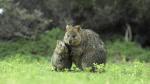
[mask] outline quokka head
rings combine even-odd
[[[66,28],[66,32],[64,38],[64,42],[69,45],[73,46],[77,46],[80,45],[82,39],[81,38],[81,33],[80,35],[81,31],[81,27],[78,25],[74,26],[70,25],[67,25]]]
[[[59,40],[57,40],[57,42],[55,50],[57,53],[68,53],[68,49],[66,45],[63,41]]]

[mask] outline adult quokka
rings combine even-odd
[[[93,72],[95,70],[94,63],[99,64],[105,64],[106,62],[106,50],[103,42],[100,38],[99,35],[91,30],[87,29],[82,29],[78,24],[77,26],[67,25],[66,28],[66,32],[64,38],[64,42],[68,45],[69,45],[71,52],[70,57],[71,55],[72,60],[75,64],[78,67],[83,70],[87,68],[91,68]]]

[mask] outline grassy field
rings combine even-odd
[[[4,61],[0,61],[0,84],[150,84],[150,65],[145,63],[136,62],[130,63],[120,63],[122,64],[108,63],[105,67],[105,72],[100,72],[102,73],[97,72],[93,73],[92,72],[88,72],[76,71],[77,70],[70,71],[58,72],[52,71],[52,69],[49,62],[47,61],[38,61],[30,62],[20,61],[25,59],[21,58],[22,57],[16,57]]]
[[[78,69],[72,67],[72,71],[57,72],[53,71],[49,61],[56,43],[57,38],[58,39],[62,39],[63,34],[65,33],[56,28],[46,33],[41,35],[38,39],[34,40],[29,40],[21,39],[14,41],[0,41],[0,84],[150,84],[150,49],[145,49],[141,48],[138,44],[131,42],[126,42],[122,40],[117,40],[105,42],[108,52],[108,60],[106,65],[103,69],[101,66],[96,66],[100,69],[97,70],[99,71],[94,73],[86,71],[78,71]],[[100,72],[104,69],[105,70],[104,72]]]

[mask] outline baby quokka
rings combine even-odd
[[[59,40],[57,40],[56,48],[55,49],[52,56],[51,60],[52,64],[56,71],[67,69],[70,69],[72,64],[71,58],[69,56],[69,51],[67,47],[63,41]]]

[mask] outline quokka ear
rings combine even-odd
[[[57,40],[57,44],[61,43],[60,42],[60,40]]]
[[[81,26],[80,25],[76,25],[75,27],[79,33],[81,30]]]
[[[68,31],[72,26],[73,25],[66,25],[66,31]]]

